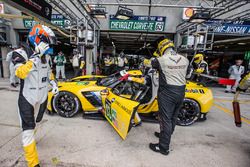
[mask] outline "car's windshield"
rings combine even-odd
[[[125,81],[121,82],[112,88],[112,92],[117,95],[123,97],[130,99],[130,100],[141,101],[144,97],[148,90],[148,86],[134,82],[128,81]]]
[[[103,86],[108,87],[114,84],[119,81],[119,79],[121,76],[122,75],[118,72],[116,73],[103,78],[99,78],[97,82],[98,87],[99,86]]]

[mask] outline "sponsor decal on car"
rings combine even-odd
[[[132,111],[127,108],[123,105],[117,101],[114,101],[114,103],[124,110],[126,112],[129,114],[131,114]]]
[[[89,85],[89,82],[84,81],[80,81],[75,83],[77,84],[75,85],[85,85],[83,86],[88,85]]]
[[[186,93],[196,93],[205,94],[204,90],[202,89],[186,89]]]

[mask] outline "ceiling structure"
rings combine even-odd
[[[92,17],[83,6],[88,5],[101,5],[107,7],[114,6],[112,7],[117,7],[120,5],[130,7],[139,7],[144,8],[148,10],[152,7],[156,8],[173,8],[180,9],[186,7],[191,7],[202,10],[210,11],[212,18],[224,19],[237,20],[245,20],[250,19],[250,0],[45,0],[51,4],[55,12],[61,14],[66,18],[70,19],[72,23],[75,23],[83,18],[89,20],[90,25],[96,24],[97,29],[100,28],[100,23],[98,19]],[[101,32],[100,37],[103,45],[111,46],[114,44],[117,49],[120,50],[126,49],[129,47],[131,51],[136,51],[144,46],[148,43],[153,43],[162,36],[173,38],[172,34],[147,32],[147,31],[142,32],[136,31],[138,32],[114,31],[106,30]],[[186,21],[179,24],[177,28],[177,32],[185,30],[192,24]],[[149,14],[151,12],[145,12]]]
[[[111,6],[116,6],[120,5],[130,7],[136,6],[143,7],[152,7],[159,8],[157,7],[175,8],[179,8],[190,7],[202,10],[211,12],[212,19],[239,20],[246,20],[250,19],[250,1],[246,0],[150,0],[131,0],[86,0],[84,4],[94,5],[100,5],[108,7]],[[137,51],[148,43],[152,44],[158,39],[162,36],[165,36],[173,39],[173,35],[168,34],[164,33],[140,32],[125,32],[105,31],[101,31],[101,41],[104,43],[102,44],[110,46],[113,42],[117,50],[121,50],[129,48],[132,52],[136,50]],[[236,45],[238,50],[250,44],[250,39],[242,39],[243,42],[241,42],[241,37],[234,36],[228,37],[228,39],[233,38],[239,39],[235,41],[222,41],[224,36],[216,36],[214,39],[218,41],[214,43],[215,49],[228,49],[227,45]],[[192,24],[187,21],[183,21],[177,26],[177,31],[185,31]]]
[[[163,36],[173,39],[173,35],[169,34],[159,33],[155,33],[135,32],[128,32],[106,31],[102,31],[100,36],[102,45],[105,46],[110,46],[111,43],[116,49],[119,52],[124,50],[125,53],[129,53],[133,54],[134,52],[141,53],[146,53],[142,51],[145,46],[145,45],[150,44],[150,45],[146,46],[150,49],[154,49],[155,47],[153,45],[155,41]]]

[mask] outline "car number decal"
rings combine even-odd
[[[111,104],[107,99],[106,102],[106,109],[105,114],[110,121],[117,127],[118,126],[117,123],[116,118],[117,120],[117,114],[116,110],[115,110],[111,108]]]

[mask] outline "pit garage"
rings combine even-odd
[[[250,161],[250,90],[245,86],[248,80],[244,76],[249,76],[250,64],[250,2],[241,0],[160,0],[19,0],[1,0],[0,5],[0,109],[0,166],[13,167],[25,167],[31,158],[30,166],[53,167],[99,167],[108,166],[131,167],[150,166],[191,167],[249,167]],[[14,88],[11,82],[11,70],[7,55],[13,49],[18,47],[20,43],[29,41],[28,34],[35,24],[47,25],[54,33],[57,38],[57,44],[48,46],[54,51],[50,55],[52,60],[50,68],[53,74],[57,74],[57,56],[62,52],[65,58],[65,79],[62,73],[56,79],[56,86],[50,84],[46,93],[46,109],[41,121],[35,122],[35,128],[27,129],[23,128],[23,111],[19,110],[25,106],[26,102],[20,103],[20,97],[23,93],[23,79],[17,81]],[[157,77],[164,69],[158,69],[146,65],[155,58],[163,57],[166,53],[161,55],[160,43],[168,38],[166,44],[171,44],[170,50],[171,54],[180,55],[188,59],[189,71],[184,91],[185,96],[179,108],[176,122],[167,156],[159,151],[152,151],[148,143],[158,143],[159,139],[156,132],[161,132],[160,127],[162,123],[159,113],[159,93],[158,88],[163,84]],[[238,61],[242,62],[237,69],[244,69],[240,75],[242,84],[233,87],[237,81],[228,71]],[[201,55],[207,64],[208,73],[197,72],[196,54]],[[35,140],[37,152],[31,149],[32,154],[27,155],[28,148],[31,144],[25,145],[29,130],[31,130],[32,144]],[[34,113],[27,115],[36,120],[41,113],[37,112],[39,105],[33,107]],[[176,92],[163,99],[169,102]],[[74,66],[74,57],[77,57],[78,67]],[[20,66],[27,64],[25,60]],[[38,153],[39,161],[35,158]],[[54,92],[55,86],[59,90]],[[32,61],[33,56],[27,60]],[[174,101],[180,100],[174,97]]]

